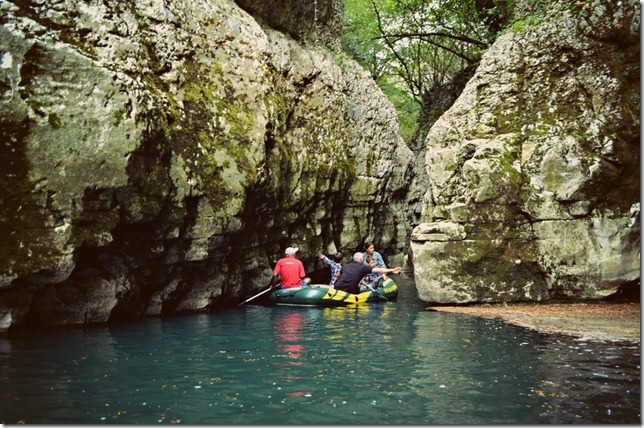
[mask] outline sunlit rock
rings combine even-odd
[[[638,286],[640,275],[640,226],[632,209],[640,199],[640,79],[639,4],[631,0],[610,5],[579,1],[550,9],[537,23],[502,35],[484,56],[475,74],[454,106],[435,122],[427,138],[426,167],[430,182],[421,215],[423,223],[433,225],[454,221],[465,231],[466,239],[439,239],[448,235],[412,233],[410,249],[419,295],[424,300],[443,303],[534,300],[553,298],[600,298],[614,293],[622,287]]]

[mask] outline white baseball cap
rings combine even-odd
[[[295,255],[295,253],[300,249],[292,247],[288,247],[287,249],[286,247],[285,254],[288,255]]]

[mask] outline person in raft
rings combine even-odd
[[[279,288],[284,289],[295,288],[300,287],[305,289],[310,281],[306,276],[302,262],[294,257],[299,248],[289,247],[285,249],[285,257],[279,260],[276,264],[273,277],[271,281],[271,285],[275,284],[277,277],[280,276],[280,281]]]
[[[375,247],[373,242],[368,242],[365,246],[365,251],[363,254],[364,259],[364,263],[367,264],[368,257],[372,257],[375,261],[375,267],[380,268],[387,268],[387,267],[380,253],[375,251]]]
[[[378,273],[382,274],[391,273],[397,274],[401,272],[402,268],[401,267],[391,268],[384,268],[372,267],[363,263],[364,261],[364,256],[362,252],[356,252],[353,257],[353,261],[347,264],[342,267],[340,279],[336,283],[335,288],[345,291],[352,294],[359,294],[359,284],[362,278],[371,273]]]
[[[333,259],[330,259],[321,252],[318,255],[321,260],[327,265],[331,267],[331,279],[329,283],[329,286],[333,287],[337,281],[340,275],[340,272],[342,267],[341,263],[342,257],[342,252],[337,252],[333,257]]]
[[[373,242],[368,242],[365,246],[365,252],[363,253],[364,259],[364,263],[368,265],[368,261],[371,257],[375,262],[375,267],[382,268],[388,268],[384,261],[380,253],[375,250],[375,246]],[[384,280],[388,279],[387,278],[386,274],[379,276]]]
[[[359,284],[359,291],[362,292],[372,290],[382,285],[378,283],[382,281],[383,275],[381,274],[373,272],[364,276],[361,280]],[[371,266],[372,268],[375,267],[375,262],[374,258],[369,256],[366,261],[367,265]]]

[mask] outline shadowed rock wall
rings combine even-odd
[[[342,29],[342,19],[344,8],[342,1],[332,0],[266,0],[262,1],[250,0],[234,0],[238,5],[249,13],[261,24],[268,26],[292,37],[297,40],[305,42],[317,42],[333,48],[338,48]]]
[[[423,174],[399,135],[395,111],[366,72],[336,50],[342,7],[336,2],[159,1],[82,3],[63,0],[31,1],[0,2],[0,192],[0,257],[0,330],[29,326],[93,323],[150,315],[203,311],[234,303],[264,289],[286,246],[296,245],[308,271],[321,267],[317,251],[352,253],[364,240],[373,240],[390,263],[399,263],[408,250],[420,298],[430,302],[455,303],[603,297],[627,286],[638,287],[640,266],[639,161],[639,3],[553,2],[541,21],[506,33],[489,51],[459,99],[429,131]],[[430,182],[420,210],[419,203],[427,177]]]
[[[232,1],[108,1],[93,3],[61,1],[1,3],[0,54],[1,190],[0,221],[4,237],[0,244],[0,329],[27,326],[93,323],[149,315],[201,311],[238,301],[266,287],[275,262],[289,245],[297,246],[308,270],[320,267],[316,252],[342,250],[348,254],[365,239],[375,239],[382,253],[402,255],[408,232],[405,177],[412,157],[398,134],[395,110],[360,66],[321,43],[301,43],[286,34],[262,25]],[[327,2],[319,1],[325,22],[339,22]],[[297,9],[282,9],[279,14],[289,22],[297,21]],[[331,24],[319,38],[333,39]]]

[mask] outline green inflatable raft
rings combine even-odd
[[[398,288],[395,282],[390,278],[386,278],[380,287],[357,294],[351,294],[344,291],[333,288],[327,285],[315,284],[311,284],[305,288],[277,289],[273,291],[269,294],[269,301],[274,304],[285,305],[318,306],[345,306],[366,303],[381,303],[395,300],[398,295]]]

